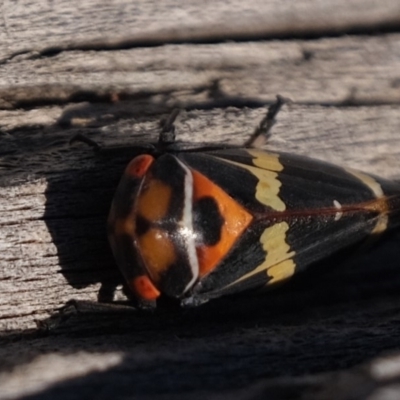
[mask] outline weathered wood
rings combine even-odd
[[[127,145],[157,137],[159,118],[177,104],[186,109],[177,120],[177,133],[182,140],[241,143],[262,117],[266,106],[279,93],[295,101],[281,111],[270,144],[272,149],[297,152],[398,180],[400,176],[400,73],[399,1],[299,1],[292,3],[267,1],[233,2],[141,2],[74,2],[63,3],[23,2],[3,4],[3,28],[0,32],[0,274],[0,398],[85,398],[101,391],[103,397],[168,398],[284,398],[289,392],[293,398],[364,398],[390,386],[390,379],[377,379],[372,366],[343,371],[385,351],[398,350],[399,264],[398,232],[351,266],[342,266],[321,276],[318,283],[300,281],[262,297],[221,299],[194,310],[166,310],[156,313],[76,314],[71,306],[59,316],[56,311],[72,299],[88,301],[125,299],[106,239],[105,222],[113,192],[126,162],[133,156]],[[81,131],[101,143],[107,151],[97,155],[84,145],[68,146],[69,138]],[[50,328],[48,334],[36,329],[36,321]],[[348,32],[358,35],[326,37]],[[319,373],[341,370],[337,375]],[[397,367],[398,359],[387,365]],[[379,28],[381,34],[370,35]]]
[[[399,103],[400,33],[376,37],[347,37],[308,41],[301,40],[234,43],[223,43],[216,45],[172,45],[156,48],[135,48],[126,50],[102,51],[66,51],[52,57],[33,58],[29,55],[11,60],[0,69],[0,80],[7,83],[0,88],[0,107],[6,109],[84,100],[105,101],[112,99],[151,99],[155,106],[179,104],[185,107],[200,107],[213,96],[221,100],[222,95],[226,105],[260,104],[273,100],[276,93],[291,97],[295,101],[310,104],[339,105],[366,105]],[[219,91],[215,93],[214,82],[218,82]]]
[[[320,377],[313,374],[348,368],[383,351],[398,348],[398,296],[372,296],[356,302],[340,303],[325,281],[324,291],[332,303],[318,304],[302,301],[295,292],[291,301],[282,304],[283,297],[270,296],[262,299],[237,299],[233,302],[222,299],[204,308],[181,312],[146,315],[111,314],[107,315],[73,315],[49,335],[11,335],[8,341],[2,340],[2,357],[0,383],[3,398],[13,398],[24,395],[37,394],[38,398],[61,398],[84,397],[93,392],[103,392],[107,398],[112,394],[117,397],[129,396],[141,399],[156,398],[189,398],[198,399],[200,395],[212,398],[222,391],[234,399],[252,399],[259,389],[268,398],[286,398],[283,394],[293,391],[292,398],[327,399],[319,392],[340,390],[343,399],[366,399],[364,393],[374,389],[376,384],[389,385],[390,381],[371,376],[359,381],[357,371],[348,373],[348,384],[344,385],[338,378],[346,379],[346,373]],[[296,379],[270,380],[277,377],[312,375]],[[345,396],[360,391],[360,397]],[[391,366],[395,371],[399,364],[398,360]]]
[[[194,0],[182,2],[174,0],[170,0],[157,3],[145,0],[136,1],[120,0],[110,3],[106,1],[89,1],[81,2],[74,0],[64,4],[22,1],[17,3],[5,2],[2,8],[3,25],[0,38],[4,45],[0,53],[5,62],[18,55],[37,51],[36,55],[51,55],[62,49],[90,49],[115,48],[176,42],[218,41],[240,39],[305,36],[354,32],[370,32],[381,30],[397,29],[400,18],[400,9],[397,0],[383,0],[378,2],[373,0],[339,0],[334,2],[310,0],[300,0],[295,3],[289,2],[254,0],[247,2],[245,7],[240,0],[231,0],[227,2],[207,2],[203,4]]]

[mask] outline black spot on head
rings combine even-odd
[[[166,270],[162,275],[159,283],[162,293],[170,297],[177,298],[182,296],[186,287],[191,280],[193,276],[193,274],[189,266],[183,259],[182,259],[177,262],[168,266]]]
[[[150,229],[151,223],[145,218],[140,215],[137,215],[136,220],[136,227],[135,232],[137,236],[139,236],[143,235]]]
[[[211,197],[204,197],[193,203],[193,220],[194,230],[197,235],[196,241],[200,244],[210,246],[217,244],[221,237],[221,230],[224,223],[224,219],[220,213],[216,201]]]

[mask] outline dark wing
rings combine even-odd
[[[389,215],[394,207],[399,208],[400,186],[359,172],[291,154],[281,154],[245,149],[231,149],[204,153],[193,153],[179,155],[189,166],[203,174],[226,191],[229,195],[244,206],[254,217],[253,223],[237,241],[220,265],[200,282],[193,292],[197,296],[213,297],[233,291],[240,291],[247,287],[273,283],[286,279],[311,264],[366,239],[369,235],[383,232],[388,226]]]

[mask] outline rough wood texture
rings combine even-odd
[[[400,178],[400,6],[398,1],[313,1],[281,2],[269,1],[227,2],[139,2],[3,2],[0,41],[0,398],[102,398],[134,396],[139,399],[196,398],[273,399],[398,399],[400,360],[394,356],[350,369],[384,352],[399,350],[399,232],[387,238],[377,248],[349,266],[342,265],[320,277],[318,284],[302,279],[263,297],[222,299],[195,310],[165,310],[149,315],[141,313],[76,314],[70,305],[60,314],[56,311],[71,299],[112,301],[125,299],[106,240],[105,222],[112,195],[125,164],[132,156],[129,144],[157,137],[159,118],[176,105],[186,109],[177,120],[177,133],[182,140],[240,142],[251,132],[277,93],[295,101],[282,110],[270,144],[273,149],[292,151],[360,169],[392,179]],[[83,145],[68,146],[69,139],[78,132],[87,134],[108,149],[97,155]]]

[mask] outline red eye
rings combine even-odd
[[[131,281],[128,284],[131,290],[140,298],[144,300],[156,300],[160,295],[160,293],[155,287],[150,280],[146,275],[142,275],[135,278]]]
[[[146,154],[135,157],[130,163],[129,163],[125,171],[125,174],[133,178],[142,178],[146,173],[149,168],[154,161],[154,158],[150,155]]]

